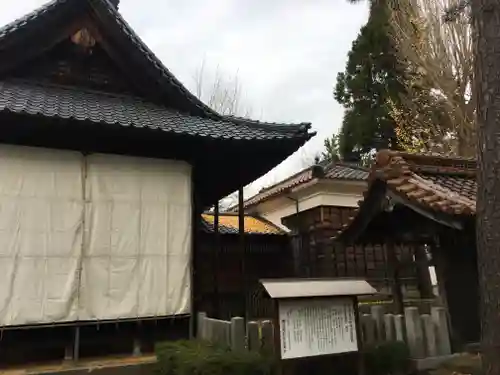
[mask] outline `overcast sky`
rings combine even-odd
[[[173,74],[191,90],[195,90],[195,73],[205,61],[205,72],[211,77],[218,68],[220,73],[233,78],[237,73],[242,89],[244,107],[251,109],[252,116],[264,121],[287,122],[311,122],[318,135],[299,151],[275,169],[252,185],[248,193],[254,193],[263,186],[280,180],[303,167],[304,159],[312,159],[314,154],[321,150],[324,138],[336,131],[341,123],[343,111],[333,98],[332,91],[337,73],[344,70],[347,54],[355,37],[368,15],[367,5],[363,2],[357,5],[350,4],[346,0],[121,0],[120,11],[124,17]],[[5,24],[44,4],[46,0],[1,0],[0,25]]]

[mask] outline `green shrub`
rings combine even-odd
[[[266,375],[271,374],[273,361],[270,357],[261,355],[256,352],[251,352],[245,351],[239,352],[235,352],[226,347],[205,342],[192,340],[188,341],[167,342],[156,345],[157,367],[156,371],[158,375]]]
[[[371,375],[380,375],[403,374],[408,373],[410,366],[410,357],[408,347],[404,342],[398,341],[391,342],[385,342],[367,347],[365,350],[365,363],[367,371],[366,372]]]

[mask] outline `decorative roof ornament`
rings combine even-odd
[[[83,28],[71,36],[71,41],[74,43],[87,49],[89,49],[95,46],[96,42],[96,41],[91,34],[87,29]]]

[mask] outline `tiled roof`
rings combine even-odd
[[[273,235],[282,235],[286,234],[283,230],[266,220],[255,216],[245,215],[244,224],[244,229],[246,234]],[[221,234],[239,234],[239,219],[238,215],[225,213],[221,213],[219,216],[219,230]],[[211,233],[214,231],[214,215],[211,213],[202,214],[202,226],[205,231]]]
[[[142,74],[150,79],[154,76],[154,85],[159,86],[167,97],[171,97],[173,92],[185,102],[190,104],[190,108],[194,108],[197,116],[213,120],[205,123],[200,119],[193,119],[195,129],[179,130],[183,133],[202,135],[218,138],[252,139],[269,138],[275,139],[295,137],[295,134],[306,141],[316,133],[309,133],[311,123],[287,124],[268,123],[242,118],[235,118],[221,115],[206,105],[194,95],[170,72],[127,23],[110,0],[82,0],[78,1],[62,0],[53,0],[25,16],[0,28],[0,51],[6,50],[23,38],[32,38],[42,32],[53,24],[60,28],[62,22],[71,22],[70,18],[85,14],[89,11],[98,13],[102,27],[114,29],[112,34],[120,33],[130,56],[129,61],[140,61],[143,68],[138,70],[138,74]],[[114,99],[97,94],[92,99],[88,92],[80,98],[76,97],[74,92],[62,91],[58,93],[54,90],[34,93],[34,89],[24,86],[22,89],[27,97],[20,98],[7,109],[17,112],[16,108],[23,107],[28,111],[42,114],[46,110],[26,101],[30,100],[37,104],[60,95],[70,101],[69,105],[80,99],[87,99],[87,105],[96,105],[95,100],[100,99],[106,100],[102,107],[110,106],[109,113],[101,114],[100,123],[103,117],[105,122],[123,122],[123,116],[117,120],[114,116],[117,108],[112,108],[118,101],[126,105],[126,112],[141,120],[148,116],[146,127],[166,128],[175,132],[180,129],[175,129],[168,124],[172,119],[171,114],[162,112],[162,107],[148,107],[144,102],[138,103],[136,99]],[[95,114],[83,109],[71,109],[77,117],[82,115],[94,118]],[[46,111],[57,117],[60,112],[64,117],[66,109]],[[42,100],[35,100],[31,94],[42,94]],[[6,92],[4,100],[12,100],[12,93]],[[167,119],[159,119],[159,115],[166,115]],[[151,109],[154,113],[149,114],[143,113]],[[200,126],[206,129],[202,132]],[[227,129],[220,128],[227,125]],[[128,122],[134,122],[134,118]],[[62,102],[61,107],[66,105]],[[192,125],[187,123],[188,128]]]
[[[452,158],[430,155],[421,155],[385,150],[377,153],[376,163],[370,177],[384,180],[393,191],[418,204],[434,210],[456,215],[473,215],[476,211],[476,194],[477,190],[476,177],[476,161],[471,159],[457,158]]]
[[[364,192],[365,199],[370,195],[371,188],[376,181],[383,181],[392,192],[421,207],[429,210],[442,212],[453,215],[463,215],[470,216],[476,214],[476,194],[477,190],[476,177],[477,162],[472,159],[447,157],[432,155],[417,154],[388,150],[382,150],[377,153],[376,162],[373,166],[368,179],[368,189]],[[336,238],[344,234],[349,227],[353,224],[361,214],[366,200],[358,202],[359,206],[337,232]]]
[[[244,208],[251,206],[278,195],[290,189],[311,181],[315,179],[340,180],[349,181],[365,181],[368,177],[368,171],[361,167],[339,162],[336,162],[320,166],[319,165],[307,168],[269,187],[262,189],[259,193],[248,199],[244,203]],[[237,206],[231,208],[231,210],[237,210]]]
[[[455,158],[433,155],[417,154],[388,150],[380,150],[376,156],[376,161],[371,170],[368,179],[368,189],[364,192],[365,200],[358,202],[359,206],[337,232],[334,238],[338,239],[345,235],[358,219],[361,223],[365,203],[369,206],[368,199],[376,181],[383,181],[392,192],[417,205],[422,208],[454,215],[474,216],[476,212],[476,194],[477,190],[476,177],[477,164],[475,160],[466,158]],[[371,209],[366,206],[367,212]]]
[[[38,115],[113,125],[129,126],[143,128],[156,129],[167,132],[214,138],[231,139],[284,139],[304,136],[303,130],[297,130],[295,126],[288,127],[284,125],[254,125],[243,122],[237,123],[224,119],[219,121],[180,113],[174,110],[146,102],[138,98],[127,96],[99,92],[83,91],[79,89],[56,86],[51,86],[15,81],[0,81],[0,112],[5,111],[21,114]]]
[[[325,166],[325,178],[330,179],[339,180],[363,181],[367,180],[369,174],[366,169],[355,165],[346,164],[342,163],[333,163]]]

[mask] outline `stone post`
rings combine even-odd
[[[427,356],[432,357],[437,356],[436,333],[436,327],[430,315],[425,314],[421,316],[423,328],[424,329],[425,341],[426,352]]]
[[[399,314],[394,316],[395,335],[395,339],[398,341],[406,342],[405,337],[404,315]]]
[[[436,327],[437,335],[437,355],[447,355],[451,354],[450,334],[449,333],[447,316],[445,308],[441,307],[431,307],[431,316],[434,323]]]
[[[393,341],[396,340],[395,323],[395,316],[392,314],[385,314],[384,317],[385,336],[385,340],[389,341]]]
[[[423,333],[422,324],[418,309],[417,307],[405,307],[405,323],[407,338],[407,342],[410,352],[411,357],[417,359],[423,358],[425,356],[424,345],[424,340]]]

